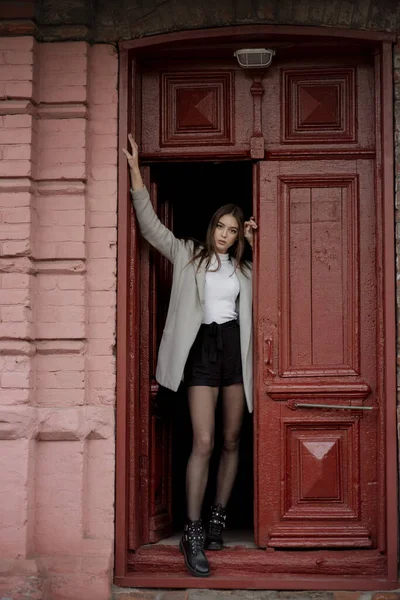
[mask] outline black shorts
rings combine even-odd
[[[239,325],[236,319],[222,324],[213,323],[201,325],[200,329],[189,354],[185,369],[185,381],[188,386],[209,386],[214,387],[227,386],[243,382],[240,341],[240,332]]]

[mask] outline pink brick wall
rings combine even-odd
[[[79,598],[102,600],[109,598],[113,559],[114,529],[114,474],[115,328],[117,167],[117,55],[111,45],[90,46],[83,42],[39,44],[31,38],[0,38],[0,436],[0,594],[17,600],[26,593],[28,583],[34,597],[52,600]]]

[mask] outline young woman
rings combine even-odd
[[[205,577],[211,573],[204,549],[219,550],[223,548],[222,531],[225,525],[226,509],[237,471],[239,439],[245,405],[252,411],[252,298],[251,265],[242,260],[246,241],[253,246],[253,231],[257,226],[253,218],[245,222],[241,209],[233,204],[228,204],[218,209],[209,223],[205,244],[198,246],[194,242],[177,239],[159,220],[154,211],[140,174],[138,146],[129,134],[130,151],[123,149],[130,168],[132,200],[141,232],[145,239],[173,263],[173,281],[167,318],[159,350],[156,378],[160,385],[176,391],[183,379],[188,387],[188,400],[193,433],[193,445],[186,473],[187,519],[180,545],[188,569],[194,576]],[[223,414],[223,449],[218,470],[216,498],[204,536],[201,514],[202,505],[208,478],[209,460],[213,449],[216,402],[222,388]]]

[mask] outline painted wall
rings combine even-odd
[[[114,47],[107,45],[90,46],[85,42],[39,44],[31,37],[0,38],[0,364],[0,595],[18,600],[21,596],[61,598],[103,599],[109,597],[113,561],[114,527],[114,446],[117,154],[117,82],[118,60]]]

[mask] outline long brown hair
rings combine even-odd
[[[218,209],[212,217],[209,223],[206,236],[206,240],[204,245],[195,242],[191,263],[199,259],[198,269],[205,260],[207,269],[210,265],[213,255],[215,255],[218,263],[217,270],[221,268],[221,261],[214,240],[214,233],[220,219],[225,215],[230,215],[234,217],[238,224],[238,235],[236,240],[232,246],[228,249],[228,254],[235,258],[237,265],[244,274],[246,263],[243,258],[245,246],[244,227],[244,215],[242,209],[238,206],[234,204],[226,204]]]

